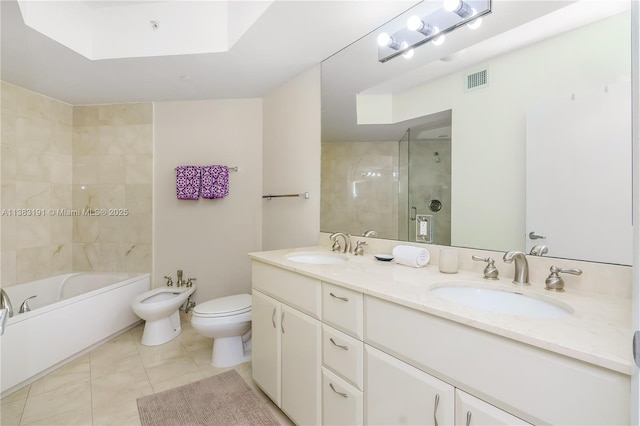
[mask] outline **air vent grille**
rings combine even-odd
[[[466,75],[465,82],[465,90],[468,91],[478,89],[489,85],[488,74],[488,69],[483,70],[479,71]]]

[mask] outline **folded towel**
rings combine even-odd
[[[204,198],[222,198],[229,194],[229,172],[227,166],[217,165],[212,165],[210,166],[201,166],[201,173],[202,177],[201,196]]]
[[[178,199],[193,200],[197,200],[199,197],[200,184],[201,180],[200,173],[200,168],[197,166],[178,166],[176,169],[176,185],[177,197]]]
[[[413,267],[422,267],[428,264],[430,258],[430,254],[427,249],[417,247],[402,245],[394,247],[393,251],[394,261],[397,263]]]

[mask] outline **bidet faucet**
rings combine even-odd
[[[185,284],[184,283],[182,278],[183,274],[183,270],[177,270],[177,279],[176,286],[178,287],[180,287]]]
[[[344,241],[344,248],[342,249],[342,253],[352,252],[350,235],[341,232],[337,232],[330,235],[330,238],[334,243],[331,250],[336,251],[340,250],[340,245],[337,240],[337,237],[342,237]]]
[[[515,262],[515,270],[513,282],[515,284],[526,285],[530,285],[529,281],[528,264],[526,257],[524,253],[519,251],[509,251],[503,256],[503,260],[507,263]]]

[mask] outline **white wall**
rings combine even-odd
[[[183,269],[186,277],[197,277],[196,303],[218,297],[250,291],[251,276],[250,263],[247,253],[261,250],[262,205],[261,196],[262,162],[262,99],[234,99],[159,103],[155,104],[154,129],[154,195],[153,200],[154,222],[153,251],[154,255],[152,283],[154,287],[164,284],[163,275],[176,276],[176,269]],[[222,199],[176,200],[175,166],[190,165],[220,164],[239,167],[239,172],[230,173],[230,191],[228,196]]]
[[[315,245],[318,240],[320,208],[320,118],[321,111],[320,88],[320,64],[270,92],[263,99],[264,128],[263,139],[263,194],[291,194],[309,192],[311,198],[278,198],[270,200],[264,199],[262,203],[263,211],[263,250]]]
[[[450,75],[394,96],[394,121],[400,121],[445,110],[452,109],[452,245],[502,250],[506,247],[518,248],[525,246],[525,130],[527,109],[539,103],[589,89],[611,85],[629,78],[630,62],[629,14],[621,14],[488,61],[475,67]],[[488,87],[466,93],[463,89],[464,74],[479,70],[484,66],[488,66],[490,83]],[[602,41],[602,34],[607,34],[608,40],[624,40],[613,48]]]

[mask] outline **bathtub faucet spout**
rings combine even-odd
[[[7,316],[11,318],[14,314],[13,308],[10,300],[8,295],[5,291],[4,289],[0,288],[0,309],[7,309]]]
[[[25,313],[31,311],[30,306],[29,308],[28,302],[29,300],[34,298],[38,296],[37,295],[33,295],[24,300],[19,309],[19,312],[17,313]]]

